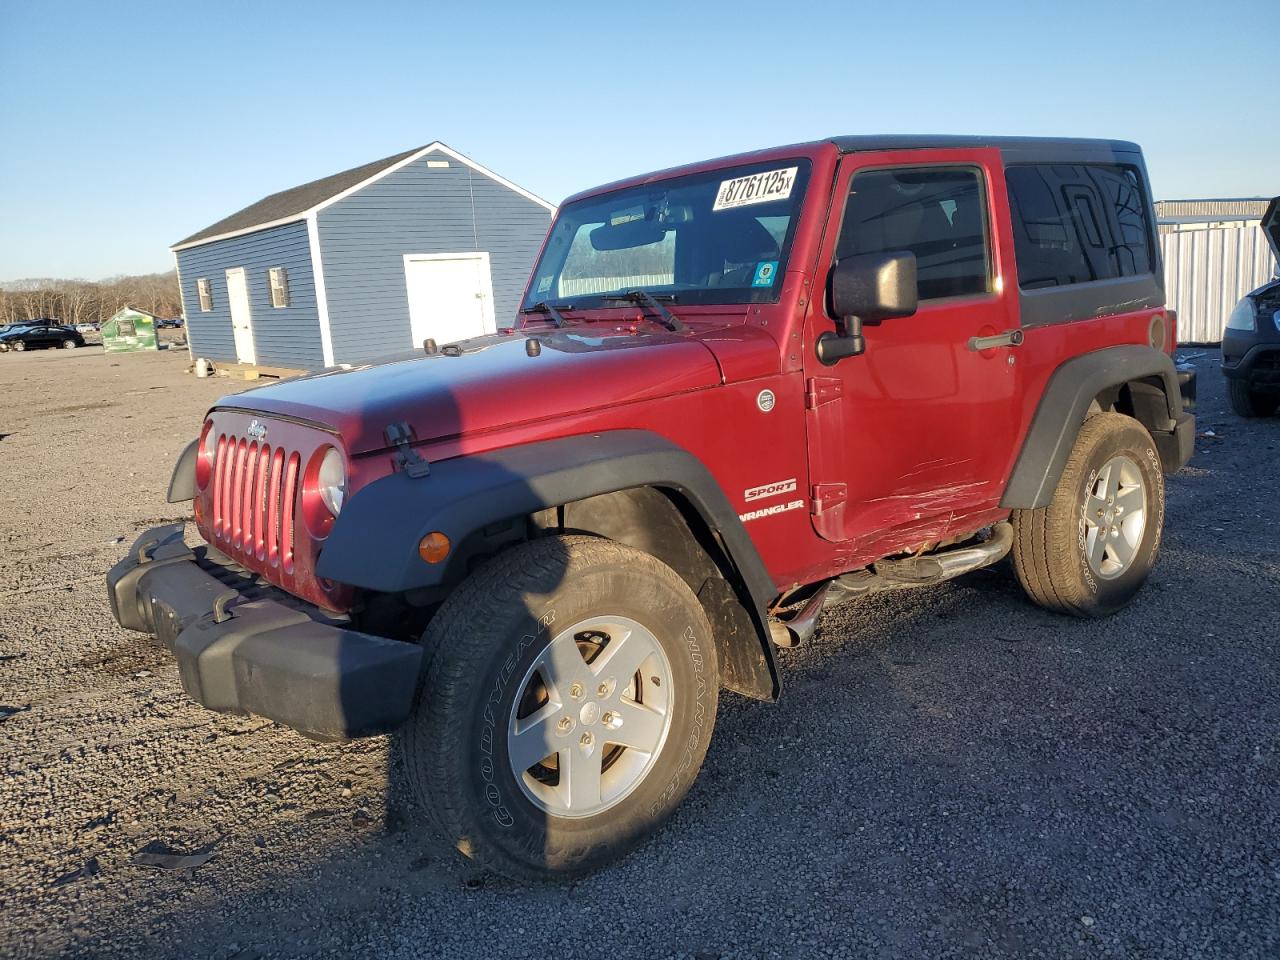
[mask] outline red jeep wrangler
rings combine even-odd
[[[176,654],[184,689],[210,709],[267,716],[312,737],[338,739],[396,732],[420,804],[465,855],[517,878],[583,872],[629,850],[669,815],[694,781],[711,738],[720,687],[768,702],[780,693],[774,648],[806,641],[824,607],[876,591],[931,585],[1012,555],[1013,571],[1035,603],[1089,618],[1118,611],[1140,590],[1157,556],[1164,516],[1163,476],[1188,461],[1195,431],[1172,360],[1175,320],[1166,308],[1147,177],[1139,147],[1125,142],[944,137],[844,137],[695,164],[606,186],[566,200],[549,232],[513,329],[386,362],[283,382],[219,401],[177,464],[168,499],[191,500],[203,544],[186,545],[181,523],[146,532],[107,577],[113,613],[122,626],[152,634]]]

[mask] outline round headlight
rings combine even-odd
[[[1240,300],[1230,314],[1226,325],[1227,329],[1250,332],[1256,331],[1257,327],[1256,306],[1251,298],[1247,297]]]
[[[317,488],[323,503],[333,516],[337,516],[342,508],[345,491],[346,476],[345,465],[342,455],[336,448],[330,447],[325,453],[317,475]]]

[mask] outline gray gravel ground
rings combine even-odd
[[[829,613],[812,645],[783,653],[784,697],[774,708],[726,696],[706,768],[670,826],[628,860],[572,887],[522,887],[477,872],[418,825],[383,740],[321,746],[262,720],[214,716],[186,700],[167,656],[110,621],[101,576],[141,528],[183,513],[162,499],[172,461],[210,401],[233,385],[185,376],[185,352],[111,358],[89,350],[0,356],[0,705],[24,710],[0,721],[0,956],[270,957],[992,957],[1259,958],[1280,956],[1280,697],[1275,644],[1280,582],[1276,488],[1280,421],[1245,422],[1227,412],[1214,353],[1201,360],[1201,430],[1195,465],[1170,481],[1166,549],[1149,588],[1128,611],[1101,623],[1064,620],[1028,605],[1005,566],[932,589],[883,596]],[[132,865],[129,858],[150,842],[214,856],[194,871],[169,872]]]

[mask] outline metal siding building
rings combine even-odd
[[[1244,295],[1262,285],[1275,275],[1276,261],[1257,222],[1242,221],[1230,226],[1166,232],[1160,238],[1164,266],[1167,304],[1177,311],[1179,339],[1185,343],[1209,344],[1219,342],[1231,311]]]
[[[1210,344],[1219,342],[1231,311],[1244,295],[1272,279],[1278,266],[1260,224],[1269,202],[1264,199],[1164,201],[1155,203],[1164,269],[1167,304],[1177,311],[1179,339],[1184,343]]]
[[[311,371],[337,363],[356,363],[417,346],[429,335],[442,343],[494,329],[498,320],[512,318],[555,207],[437,142],[265,198],[174,246],[191,354],[218,362]]]

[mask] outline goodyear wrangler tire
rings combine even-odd
[[[402,732],[400,745],[410,788],[436,825],[459,850],[482,865],[520,880],[582,874],[625,854],[666,820],[696,778],[711,737],[718,699],[717,667],[710,626],[696,596],[675,572],[648,554],[604,539],[574,536],[539,539],[497,556],[470,576],[446,601],[423,636],[429,661],[419,688],[415,711]]]
[[[1040,509],[1013,512],[1014,543],[1012,553],[1016,575],[1030,599],[1049,610],[1084,617],[1108,616],[1125,606],[1143,585],[1155,563],[1159,551],[1165,507],[1162,466],[1151,435],[1138,421],[1118,413],[1102,413],[1089,418],[1082,426],[1050,505]]]

